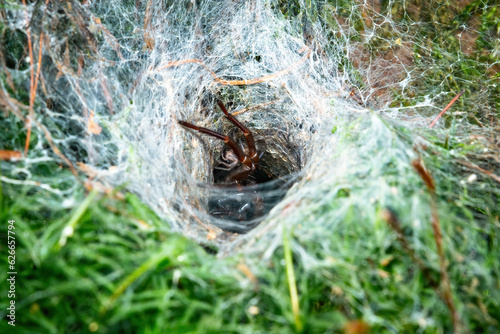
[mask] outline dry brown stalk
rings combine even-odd
[[[100,18],[94,17],[93,20],[97,27],[103,34],[102,34],[106,40],[112,47],[118,56],[123,62],[124,58],[120,51],[120,45],[116,38],[110,31],[106,29],[104,25],[102,25]]]
[[[464,89],[454,97],[451,101],[440,113],[431,123],[428,128],[432,128],[442,116],[460,97],[465,91],[465,89]]]
[[[27,110],[29,107],[23,104],[12,98],[4,91],[0,90],[0,105],[7,107],[9,111],[21,120],[26,122],[26,118],[22,114],[21,109]],[[46,127],[39,123],[36,119],[32,119],[36,126],[41,129],[45,136],[47,140],[49,145],[55,154],[61,158],[68,166],[75,177],[78,177],[78,174],[72,163],[70,162],[68,158],[63,155],[58,148],[54,143],[49,132]]]
[[[88,27],[88,23],[89,17],[82,18],[83,14],[78,11],[78,7],[73,8],[70,1],[63,2],[61,1],[62,6],[61,7],[65,13],[69,20],[78,26],[79,33],[87,40],[87,45],[91,48],[94,53],[98,53],[97,50],[97,42],[94,36],[90,31]]]
[[[38,81],[40,74],[42,55],[43,31],[39,34],[39,48],[36,78],[34,72],[34,63],[32,45],[31,40],[30,23],[27,10],[26,9],[25,15],[27,23],[27,31],[28,45],[30,61],[30,88],[29,111],[29,117],[26,119],[27,133],[25,145],[24,155],[27,156],[31,135],[31,122],[34,117],[34,103],[37,89]],[[26,5],[26,1],[24,0],[22,2],[25,7]],[[48,4],[48,0],[46,0],[46,5]]]
[[[54,143],[50,134],[46,127],[41,124],[38,121],[34,120],[35,124],[41,129],[54,153],[62,159],[67,165],[70,169],[73,175],[77,178],[78,178],[78,174],[76,170],[71,162],[59,149]]]
[[[423,166],[420,162],[419,160],[413,160],[412,165],[417,171],[419,175],[423,180],[430,192],[434,193],[435,191],[435,186],[434,181],[432,177]]]
[[[307,59],[311,53],[311,49],[309,49],[307,53],[300,60],[286,68],[282,70],[267,76],[252,79],[248,80],[225,80],[218,77],[216,73],[211,70],[204,62],[198,59],[187,59],[176,61],[170,61],[164,66],[158,69],[159,71],[170,67],[174,67],[190,63],[195,63],[200,65],[206,69],[211,74],[215,81],[222,85],[250,85],[269,81],[276,78],[284,75],[288,73],[296,67]],[[304,48],[298,51],[303,53]]]
[[[32,115],[31,100],[31,95],[32,89],[34,85],[33,83],[34,79],[33,54],[31,39],[31,34],[30,23],[27,8],[25,14],[27,24],[27,28],[26,30],[28,42],[28,47],[30,62],[30,109],[29,111],[30,117],[28,117],[26,122],[27,130],[27,134],[24,153],[26,157],[28,149],[31,135],[31,123],[30,119]],[[22,0],[22,4],[26,7],[26,1]]]
[[[452,318],[453,327],[455,333],[461,333],[461,326],[452,295],[450,282],[447,270],[447,264],[444,251],[442,234],[440,224],[437,205],[437,197],[435,191],[435,184],[431,175],[424,167],[419,160],[413,160],[412,165],[415,169],[426,185],[431,197],[431,224],[433,229],[435,242],[436,244],[439,260],[442,289],[442,298],[449,310]]]
[[[4,150],[0,150],[0,160],[19,160],[21,157],[21,153],[20,151]]]
[[[0,107],[11,112],[17,117],[24,122],[26,122],[26,120],[21,111],[23,109],[27,109],[28,107],[15,99],[11,98],[4,90],[0,89]]]
[[[101,88],[107,104],[109,111],[110,114],[113,115],[115,114],[114,110],[113,101],[106,84],[105,78],[101,73],[101,77],[100,84]]]
[[[154,39],[150,36],[149,32],[151,29],[151,8],[152,0],[149,0],[146,6],[146,10],[144,22],[144,29],[143,27],[144,32],[143,36],[147,49],[152,50],[154,47],[155,43]]]
[[[496,181],[500,183],[500,176],[497,175],[474,164],[464,161],[462,161],[458,160],[457,162],[463,165],[477,170],[487,175]]]

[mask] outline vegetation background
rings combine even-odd
[[[500,327],[500,247],[499,243],[500,185],[500,10],[499,1],[389,0],[270,1],[272,7],[285,21],[318,22],[332,32],[327,38],[335,39],[339,27],[349,28],[352,50],[342,61],[351,78],[353,100],[373,111],[390,96],[390,108],[409,108],[430,98],[441,110],[463,89],[463,94],[440,120],[442,126],[434,128],[390,125],[388,135],[411,144],[417,138],[425,138],[425,144],[414,146],[420,157],[404,170],[386,164],[381,175],[391,180],[395,192],[393,204],[372,203],[363,189],[372,181],[353,177],[325,203],[303,207],[302,221],[281,222],[281,238],[271,254],[237,250],[223,257],[217,256],[218,247],[209,242],[201,244],[175,232],[136,196],[119,187],[113,189],[98,187],[82,166],[72,163],[84,154],[80,145],[58,149],[62,139],[81,135],[82,130],[59,122],[49,110],[65,110],[63,102],[45,99],[44,77],[63,75],[62,67],[73,68],[76,75],[81,61],[75,49],[55,50],[61,54],[36,55],[44,21],[56,13],[60,19],[54,26],[91,58],[93,48],[110,40],[95,37],[95,21],[85,21],[86,1],[22,1],[4,0],[0,2],[0,147],[1,151],[0,232],[0,281],[6,282],[8,262],[7,221],[15,219],[16,245],[16,327],[7,325],[8,285],[0,283],[0,332],[5,333],[328,333],[410,332],[427,333],[467,332],[497,333]],[[397,58],[405,71],[414,73],[414,80],[401,90],[392,85],[399,80],[397,68],[383,65]],[[419,233],[409,211],[416,195],[426,204],[412,209],[426,213],[425,227]],[[354,150],[362,135],[353,124],[349,131],[340,133],[346,150]],[[26,6],[39,11],[30,22],[30,29],[8,23],[14,16],[24,14]],[[341,221],[334,230],[317,230],[317,225],[342,208]],[[124,1],[124,5],[145,10],[148,1]],[[25,159],[25,150],[47,152],[35,159]],[[365,99],[365,94],[376,86],[375,95]],[[155,42],[144,34],[144,45]],[[111,32],[114,22],[102,22]],[[368,41],[362,36],[374,34]],[[165,8],[174,5],[166,0]]]

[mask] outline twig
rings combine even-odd
[[[94,17],[93,20],[97,27],[102,32],[104,37],[106,40],[114,50],[118,56],[122,61],[124,60],[123,56],[120,51],[120,45],[115,36],[108,30],[102,24],[100,18]]]
[[[144,31],[143,35],[145,44],[147,49],[151,50],[154,48],[155,42],[153,38],[151,37],[149,32],[151,29],[151,8],[152,0],[149,0],[147,4],[146,5],[146,9],[144,23],[143,31]]]
[[[164,66],[158,69],[158,71],[171,67],[179,66],[184,64],[193,63],[198,64],[205,68],[219,84],[224,85],[250,85],[269,81],[277,77],[283,76],[288,73],[296,67],[307,59],[311,53],[311,49],[309,49],[305,56],[295,63],[288,67],[280,71],[267,76],[252,79],[248,80],[226,80],[219,78],[215,72],[214,72],[206,65],[201,60],[197,59],[187,59],[176,61],[170,61]],[[303,51],[303,47],[299,52]]]
[[[21,153],[20,151],[4,150],[0,150],[0,160],[19,160],[21,157]]]
[[[106,84],[105,77],[101,75],[100,86],[103,94],[105,98],[109,111],[110,114],[113,115],[115,114],[113,105],[113,101]]]
[[[98,53],[97,46],[97,41],[93,34],[90,31],[88,27],[88,22],[90,18],[86,17],[82,19],[82,13],[78,11],[78,6],[72,6],[70,1],[64,1],[66,2],[61,1],[62,5],[60,8],[62,8],[66,15],[69,19],[69,21],[78,26],[79,31],[80,35],[84,37],[87,41],[87,45],[91,48],[94,53]],[[67,7],[63,5],[66,4]]]
[[[26,156],[29,146],[31,131],[31,122],[35,123],[43,132],[47,140],[49,145],[55,154],[61,158],[68,166],[73,175],[78,178],[78,173],[71,162],[59,149],[54,143],[50,133],[45,126],[38,122],[34,117],[34,103],[38,79],[40,75],[41,63],[42,59],[41,55],[42,51],[43,32],[40,33],[40,39],[38,59],[38,68],[35,78],[34,70],[30,28],[28,26],[27,30],[28,44],[29,50],[31,71],[30,72],[31,76],[30,81],[30,104],[28,107],[11,98],[5,91],[0,90],[0,104],[4,105],[3,101],[5,101],[5,106],[16,116],[27,124],[28,130],[24,156]],[[19,110],[25,109],[28,108],[29,116],[25,118]],[[29,24],[27,9],[25,13],[27,23]],[[23,5],[26,7],[26,1],[22,0]],[[45,5],[49,4],[47,0]]]
[[[39,34],[39,41],[38,66],[36,76],[35,78],[34,73],[34,63],[32,45],[31,41],[30,24],[27,9],[25,13],[27,24],[27,31],[28,45],[30,61],[30,88],[29,111],[29,117],[25,120],[27,120],[27,133],[25,145],[24,156],[27,156],[31,135],[31,121],[34,116],[34,100],[35,100],[38,82],[41,67],[42,55],[43,31]],[[26,6],[26,2],[27,1],[23,0],[23,5]],[[47,0],[46,5],[48,4],[48,0]]]
[[[4,110],[8,110],[21,120],[21,121],[26,122],[25,118],[20,110],[24,109],[28,109],[28,107],[27,106],[12,98],[2,89],[0,89],[0,107],[6,109]]]
[[[470,114],[478,123],[482,128],[486,128],[485,127],[475,115],[471,114]]]
[[[78,177],[78,174],[72,163],[62,154],[58,148],[54,143],[50,134],[46,127],[44,126],[35,119],[33,119],[34,124],[41,129],[54,153],[60,157],[68,166],[75,177]],[[20,111],[15,108],[21,109],[25,109],[29,108],[25,105],[20,103],[14,99],[10,98],[6,92],[0,90],[0,92],[3,96],[0,95],[0,100],[1,102],[3,97],[6,101],[5,106],[9,107],[10,112],[11,112],[21,120],[24,121],[26,120],[22,115]]]
[[[432,128],[442,116],[458,99],[465,91],[465,89],[463,89],[460,93],[455,96],[451,101],[441,112],[431,123],[428,128]]]
[[[25,145],[24,155],[26,156],[28,151],[31,134],[31,121],[30,119],[33,113],[32,108],[31,101],[32,89],[34,85],[34,78],[33,53],[31,39],[31,34],[30,23],[28,15],[28,9],[26,8],[25,14],[27,25],[26,31],[28,42],[28,47],[30,62],[30,101],[29,99],[30,105],[30,109],[29,111],[30,117],[28,117],[26,121],[27,131],[27,135]],[[26,1],[22,0],[22,4],[26,7]]]
[[[419,160],[413,160],[412,165],[423,180],[431,196],[431,222],[432,226],[439,259],[442,288],[443,289],[442,296],[451,314],[454,331],[456,333],[461,333],[460,322],[453,300],[451,289],[450,281],[448,276],[446,259],[445,257],[441,230],[437,206],[437,198],[435,190],[435,184],[431,175],[423,166]]]
[[[490,177],[496,181],[500,183],[500,177],[497,175],[474,164],[464,161],[458,160],[457,162],[463,165],[477,170],[485,174]]]
[[[78,178],[78,174],[74,166],[71,162],[59,149],[54,143],[50,134],[46,127],[41,124],[37,121],[35,121],[35,123],[43,132],[47,140],[49,145],[52,149],[54,153],[62,159],[68,166],[73,175],[77,178]]]

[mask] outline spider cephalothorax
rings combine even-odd
[[[184,121],[178,121],[183,126],[222,140],[229,147],[231,151],[223,150],[220,158],[224,161],[224,165],[228,170],[227,182],[232,183],[241,183],[248,179],[257,168],[259,163],[259,156],[257,152],[254,139],[252,133],[232,115],[227,110],[221,101],[217,101],[219,106],[226,116],[226,118],[239,128],[243,132],[248,148],[248,153],[244,152],[236,143],[233,139],[226,135],[204,128],[192,124]]]

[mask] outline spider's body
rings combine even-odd
[[[252,133],[232,115],[227,110],[221,101],[216,101],[228,120],[229,120],[243,132],[248,148],[248,153],[244,152],[235,142],[233,139],[226,135],[182,121],[178,122],[183,126],[222,140],[231,150],[223,150],[221,155],[222,165],[227,169],[228,173],[227,182],[239,184],[246,181],[257,169],[259,162],[259,156],[257,152],[254,139]]]
[[[213,175],[217,190],[208,197],[208,213],[212,216],[227,221],[242,223],[241,225],[224,225],[224,230],[240,233],[244,233],[255,226],[259,221],[284,195],[290,184],[284,180],[278,180],[283,176],[292,173],[296,165],[290,159],[290,154],[285,150],[294,148],[277,135],[276,129],[272,129],[267,133],[259,133],[259,137],[271,137],[267,142],[259,141],[259,147],[262,151],[258,153],[252,132],[231,115],[220,101],[216,101],[226,117],[226,118],[242,131],[245,138],[247,149],[243,149],[229,136],[182,121],[178,122],[183,126],[222,140],[227,146],[222,149],[220,157],[213,167]]]

